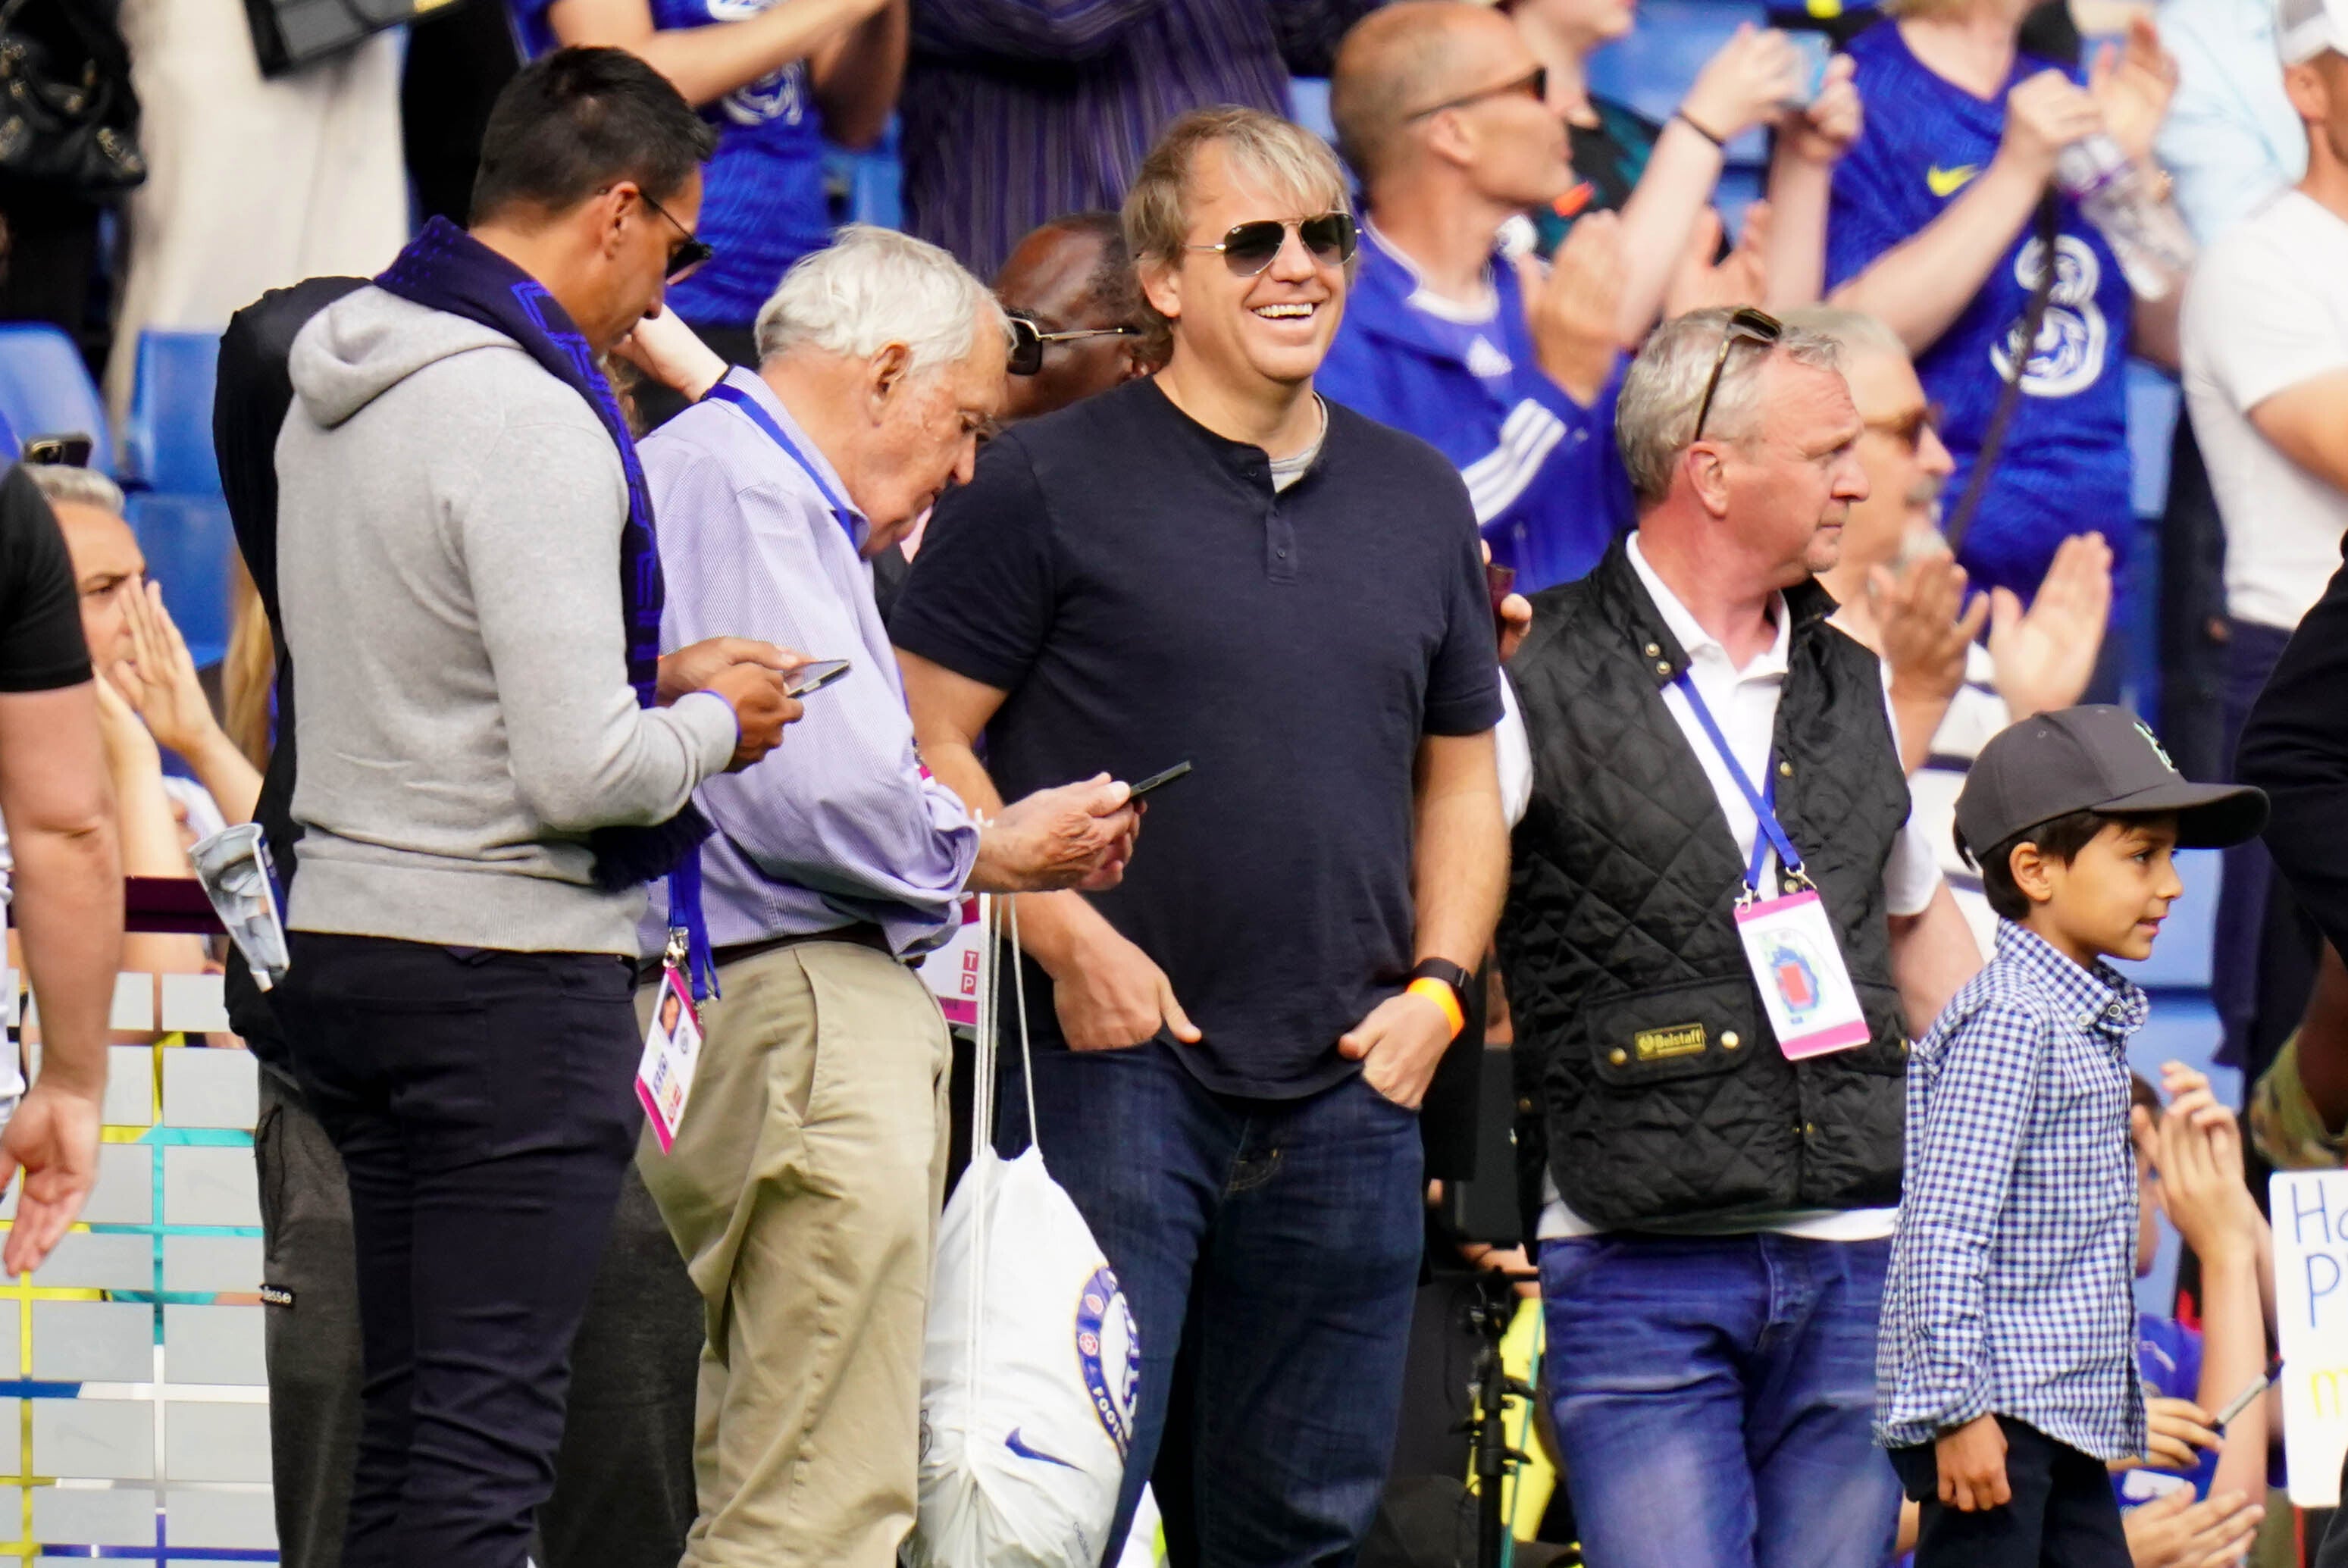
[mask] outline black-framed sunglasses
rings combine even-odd
[[[670,250],[664,278],[669,285],[681,283],[714,257],[714,247],[687,229],[648,194],[639,190],[639,199],[677,232],[680,239]]]
[[[1320,266],[1342,266],[1351,260],[1358,246],[1358,228],[1350,212],[1332,211],[1299,220],[1256,220],[1234,225],[1219,243],[1189,245],[1189,250],[1221,253],[1233,275],[1249,278],[1263,273],[1279,255],[1291,231],[1296,232],[1307,252]]]
[[[1538,67],[1526,76],[1444,101],[1412,112],[1405,118],[1406,121],[1426,118],[1450,109],[1468,107],[1493,98],[1520,94],[1527,94],[1536,102],[1546,104],[1547,67]]]
[[[1729,316],[1724,335],[1715,358],[1700,405],[1691,444],[1702,439],[1709,410],[1715,401],[1730,349],[1739,343],[1749,343],[1768,348],[1782,339],[1786,328],[1778,319],[1755,307],[1739,307]]]
[[[1943,405],[1936,400],[1920,406],[1895,418],[1864,421],[1864,428],[1888,435],[1903,445],[1911,454],[1917,450],[1926,430],[1939,430],[1944,428],[1945,411]]]
[[[1015,312],[1006,313],[1013,335],[1007,365],[1009,374],[1025,377],[1035,375],[1042,369],[1046,346],[1081,341],[1097,337],[1138,335],[1141,330],[1138,325],[1128,325],[1045,332],[1032,317]]]

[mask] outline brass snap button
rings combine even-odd
[[[1741,1037],[1736,1031],[1724,1031],[1721,1037],[1721,1043],[1724,1049],[1732,1050],[1738,1048],[1741,1044]]]
[[[1625,1064],[1628,1058],[1628,1053],[1622,1048],[1618,1047],[1609,1050],[1608,1058],[1611,1064],[1619,1067]]]

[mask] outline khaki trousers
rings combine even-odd
[[[666,1156],[646,1130],[638,1165],[707,1307],[696,1409],[695,1472],[699,1511],[686,1542],[684,1568],[890,1568],[915,1518],[922,1343],[948,1141],[949,1033],[917,974],[870,947],[812,942],[758,954],[721,969],[722,997],[702,1008],[705,1040],[678,1140]],[[656,991],[647,987],[638,1003],[646,1016]]]

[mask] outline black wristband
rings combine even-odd
[[[1440,981],[1451,988],[1464,1010],[1468,1007],[1474,979],[1472,971],[1441,958],[1430,958],[1416,965],[1410,974],[1409,979],[1431,978]]]
[[[1673,112],[1673,117],[1709,142],[1716,149],[1725,150],[1726,141],[1695,120],[1683,108],[1675,108]]]

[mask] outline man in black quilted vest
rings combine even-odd
[[[1980,963],[1974,941],[1916,832],[1876,657],[1826,621],[1834,603],[1812,578],[1837,562],[1844,517],[1868,486],[1853,449],[1863,429],[1828,342],[1754,311],[1710,311],[1666,323],[1641,351],[1620,396],[1617,438],[1639,501],[1640,525],[1585,579],[1536,596],[1533,634],[1510,665],[1532,744],[1535,793],[1515,836],[1510,896],[1498,940],[1517,1033],[1520,1153],[1529,1213],[1537,1212],[1554,1411],[1587,1557],[1612,1568],[1873,1568],[1890,1557],[1900,1494],[1890,1468],[1869,1445],[1876,1324],[1900,1189],[1906,1046]]]

